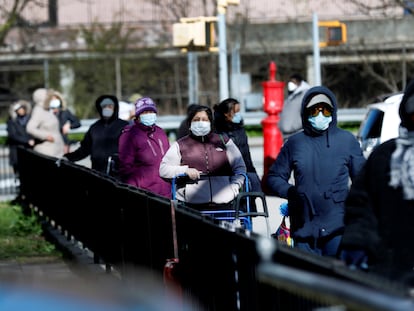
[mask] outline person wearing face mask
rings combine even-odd
[[[123,128],[128,125],[127,121],[123,120],[118,117],[119,103],[117,98],[112,95],[101,95],[96,99],[95,104],[96,109],[100,117],[95,123],[93,123],[85,134],[79,146],[76,150],[65,154],[65,158],[74,162],[79,161],[89,156],[91,160],[91,168],[104,174],[109,174],[117,178],[116,170],[110,171],[108,170],[109,164],[113,159],[117,157],[118,149],[118,140]]]
[[[60,92],[54,90],[50,90],[49,95],[46,99],[46,102],[49,103],[49,110],[55,114],[59,121],[61,133],[65,144],[64,149],[65,153],[69,152],[69,149],[71,142],[69,139],[68,134],[71,129],[79,128],[81,125],[80,120],[68,109],[67,104]]]
[[[49,103],[47,99],[52,91],[44,88],[39,88],[34,91],[32,96],[33,98],[34,105],[30,119],[27,124],[26,129],[27,133],[35,139],[36,143],[34,146],[34,151],[38,152],[45,155],[59,158],[63,156],[64,152],[64,142],[60,130],[59,120],[57,118],[49,108]]]
[[[238,193],[244,182],[244,177],[241,173],[246,174],[246,167],[242,155],[233,141],[228,137],[214,132],[212,111],[208,106],[198,105],[190,111],[188,118],[190,134],[179,139],[173,143],[161,161],[159,173],[162,178],[171,179],[181,174],[186,174],[189,178],[183,182],[177,184],[176,198],[189,206],[198,210],[203,210],[211,208],[216,209],[221,207],[228,209]]]
[[[284,140],[285,140],[291,135],[297,132],[302,130],[301,111],[301,106],[302,100],[306,92],[311,86],[303,79],[301,75],[297,74],[292,74],[289,78],[287,85],[288,95],[285,100],[283,105],[283,109],[280,115],[280,120],[278,126],[282,133]]]
[[[401,120],[398,137],[387,141],[376,147],[369,156],[363,169],[353,184],[346,201],[345,220],[345,230],[341,244],[341,259],[352,268],[367,269],[369,273],[378,274],[414,290],[414,228],[413,224],[414,212],[414,78],[406,86],[399,108],[399,115]]]
[[[28,122],[30,118],[31,110],[31,106],[29,102],[25,100],[18,100],[10,105],[9,110],[9,117],[6,124],[7,126],[7,132],[8,134],[6,143],[9,147],[9,162],[13,169],[16,179],[18,179],[19,175],[17,152],[17,147],[20,146],[27,148],[32,148],[35,144],[35,140],[27,133],[26,128]]]
[[[233,140],[233,141],[239,149],[243,157],[246,167],[247,174],[250,182],[250,191],[257,192],[262,192],[260,177],[258,176],[252,160],[246,132],[244,126],[242,116],[240,110],[240,104],[235,98],[227,98],[214,106],[214,125],[216,132],[227,136]]]
[[[124,129],[119,139],[119,175],[121,181],[134,186],[168,198],[172,197],[170,185],[167,181],[162,179],[159,174],[159,168],[161,160],[170,146],[168,138],[164,130],[156,125],[157,113],[157,109],[156,105],[152,99],[148,97],[144,97],[137,100],[135,104],[135,115],[134,124],[129,126]]]
[[[309,89],[303,98],[301,112],[303,130],[289,137],[282,147],[275,161],[270,167],[267,179],[267,186],[272,193],[288,200],[288,214],[290,222],[290,228],[295,247],[304,251],[324,256],[337,257],[338,249],[344,229],[344,220],[345,202],[349,189],[349,180],[353,181],[365,163],[365,159],[357,139],[352,133],[337,127],[337,105],[336,98],[332,92],[324,86],[317,86]],[[294,179],[290,179],[292,172]]]

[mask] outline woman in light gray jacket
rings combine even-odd
[[[188,203],[190,206],[201,210],[207,207],[217,207],[217,205],[229,205],[235,199],[244,183],[244,175],[246,172],[246,167],[241,154],[238,148],[230,138],[224,135],[220,135],[212,131],[213,118],[211,108],[199,105],[194,109],[192,109],[188,118],[189,122],[190,134],[181,138],[173,143],[163,158],[160,165],[160,175],[161,177],[170,179],[180,174],[185,174],[189,177],[182,183],[178,182],[176,195],[178,200]]]
[[[64,142],[60,130],[59,120],[52,111],[49,111],[49,104],[46,100],[48,92],[45,88],[39,88],[33,94],[33,100],[35,104],[31,117],[27,125],[27,133],[33,136],[36,140],[36,144],[33,149],[38,152],[46,155],[61,158],[64,153]]]

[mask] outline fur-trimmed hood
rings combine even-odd
[[[62,94],[59,92],[53,89],[49,89],[47,93],[46,98],[44,102],[44,107],[47,111],[49,109],[51,100],[56,97],[60,100],[61,104],[60,110],[66,110],[67,108],[67,104]]]
[[[15,120],[17,117],[17,115],[16,110],[21,106],[25,108],[26,110],[26,114],[29,116],[32,110],[32,107],[29,101],[25,100],[19,100],[14,102],[9,106],[9,115],[11,119]]]

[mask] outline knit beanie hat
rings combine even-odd
[[[142,112],[147,111],[152,111],[156,113],[157,113],[156,105],[152,99],[148,97],[144,97],[139,99],[138,99],[135,104],[135,116],[138,117]]]

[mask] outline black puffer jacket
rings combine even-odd
[[[92,168],[103,173],[106,173],[108,158],[117,154],[118,152],[118,140],[123,128],[130,123],[126,121],[118,118],[119,104],[117,98],[111,95],[101,95],[96,101],[95,105],[100,117],[95,123],[93,123],[85,134],[84,138],[81,142],[80,147],[74,151],[65,155],[66,158],[71,161],[78,161],[85,158],[90,155],[91,158]],[[100,103],[106,98],[110,98],[115,104],[113,116],[108,119],[104,119],[102,116],[102,110]]]

